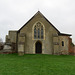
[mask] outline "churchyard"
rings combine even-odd
[[[0,54],[0,75],[75,75],[75,56],[67,55],[47,55],[49,54],[45,55],[47,54],[42,55],[44,54],[26,54],[22,56],[20,56],[17,54]]]

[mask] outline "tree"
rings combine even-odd
[[[3,44],[3,41],[1,37],[0,39],[0,44],[4,45]]]
[[[0,50],[2,50],[4,45],[2,38],[0,38]]]

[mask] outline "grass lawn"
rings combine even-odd
[[[36,54],[26,54],[23,56],[18,56],[18,54],[0,54],[0,75],[75,75],[75,56],[65,55],[50,55]]]

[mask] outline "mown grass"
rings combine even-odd
[[[20,56],[17,54],[0,54],[0,75],[75,75],[75,56],[65,55],[50,55],[36,54],[25,54],[24,56]]]

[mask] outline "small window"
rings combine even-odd
[[[64,41],[62,41],[62,46],[64,46]]]

